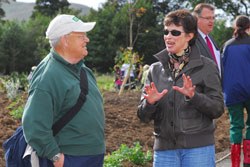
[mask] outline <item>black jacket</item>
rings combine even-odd
[[[137,113],[139,118],[144,122],[149,122],[154,119],[154,129],[155,139],[154,150],[163,150],[183,148],[191,148],[205,146],[214,144],[214,128],[213,119],[220,117],[224,111],[224,105],[222,92],[219,73],[218,69],[215,64],[209,59],[201,55],[197,47],[193,46],[191,49],[190,58],[189,62],[182,70],[178,76],[174,79],[168,66],[169,57],[167,51],[164,50],[154,56],[160,61],[151,65],[146,83],[154,82],[159,92],[160,92],[164,89],[168,89],[168,93],[159,101],[154,105],[149,105],[143,97],[144,92],[143,91],[142,96]],[[192,99],[188,99],[182,94],[172,89],[172,85],[176,85],[182,88],[183,84],[182,75],[184,73],[190,76],[194,85],[196,85],[196,91],[194,96]]]

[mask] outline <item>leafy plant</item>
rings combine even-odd
[[[14,72],[9,75],[4,76],[0,78],[1,84],[5,88],[7,95],[7,97],[11,100],[13,100],[18,96],[18,92],[21,90],[26,91],[28,87],[28,85],[27,74],[23,73],[20,74],[16,72]]]
[[[27,99],[23,96],[17,96],[7,107],[7,108],[10,112],[10,115],[14,117],[16,119],[21,119],[22,117],[24,107],[25,103],[25,99]]]
[[[28,78],[27,80],[28,76],[26,73],[22,73],[14,72],[12,73],[11,73],[9,77],[12,78],[13,78],[14,82],[15,81],[19,80],[20,84],[19,88],[24,91],[26,91],[28,88]]]
[[[144,165],[152,159],[152,153],[149,151],[148,150],[145,154],[142,150],[142,148],[139,142],[135,142],[135,146],[130,148],[124,144],[121,145],[119,149],[106,156],[105,155],[104,163],[104,167],[122,167],[122,163],[126,161],[128,161],[134,164],[135,165]]]
[[[18,90],[20,86],[20,82],[19,79],[14,80],[13,78],[9,78],[11,79],[3,80],[2,78],[2,82],[7,92],[7,97],[11,100],[12,100],[17,97]]]
[[[142,146],[138,143],[140,142],[136,142],[134,147],[130,148],[129,155],[128,157],[129,161],[130,161],[137,165],[143,165],[147,162],[148,162],[152,159],[152,155],[150,151],[147,151],[146,154],[142,151]]]
[[[10,112],[10,115],[16,119],[21,119],[23,114],[24,107],[22,106],[18,106],[18,107]]]

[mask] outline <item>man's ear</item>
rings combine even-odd
[[[65,47],[67,47],[69,45],[67,36],[65,35],[60,38],[60,43]]]

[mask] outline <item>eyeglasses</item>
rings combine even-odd
[[[87,36],[86,34],[82,35],[72,34],[68,34],[70,35],[78,37],[80,40],[84,40],[88,37]]]
[[[183,33],[185,33],[177,30],[172,30],[170,31],[166,29],[164,31],[164,35],[168,35],[170,32],[172,36],[180,36],[182,32]]]
[[[200,16],[198,17],[209,21],[211,20],[215,20],[215,17],[204,17]]]

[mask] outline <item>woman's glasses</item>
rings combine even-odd
[[[164,31],[164,35],[168,35],[170,32],[172,36],[179,36],[182,34],[180,33],[184,33],[183,32],[176,30],[172,30],[170,31],[166,29]]]

